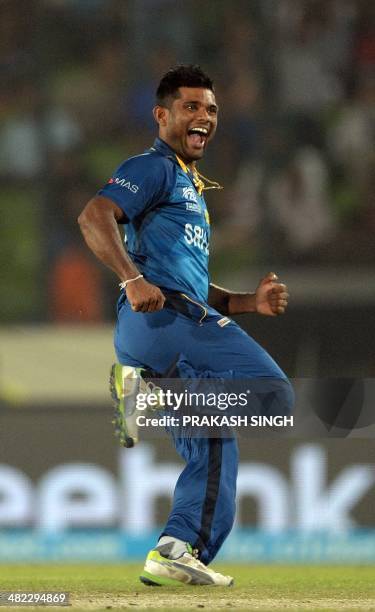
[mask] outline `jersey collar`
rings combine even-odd
[[[201,195],[204,188],[204,183],[199,177],[197,170],[191,170],[176,153],[170,146],[161,139],[157,137],[155,140],[151,150],[155,150],[172,159],[176,163],[178,164],[185,174],[187,174],[193,183],[199,195]]]
[[[164,155],[169,158],[177,164],[189,178],[194,185],[199,195],[202,195],[203,190],[216,189],[224,189],[218,182],[208,179],[198,172],[196,168],[192,170],[179,158],[174,150],[164,141],[158,137],[157,137],[154,142],[153,146],[148,150],[152,151],[156,151]]]
[[[157,137],[154,142],[152,148],[151,146],[151,150],[155,150],[163,155],[172,157],[174,161],[178,161],[176,159],[176,155],[173,149],[164,141],[158,137]]]

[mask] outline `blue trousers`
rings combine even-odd
[[[244,379],[267,378],[280,404],[280,413],[286,414],[292,410],[293,394],[291,386],[284,373],[266,351],[240,328],[233,320],[226,324],[222,314],[207,305],[199,305],[186,301],[181,309],[175,305],[172,298],[161,311],[150,313],[133,312],[127,300],[122,296],[118,306],[118,319],[115,331],[115,349],[120,363],[137,367],[146,367],[159,372],[165,372],[181,357],[194,369],[197,379],[201,373],[215,377],[215,371],[222,377]],[[236,438],[191,438],[173,436],[176,450],[187,463],[176,484],[172,509],[162,535],[169,535],[190,543],[199,553],[200,559],[207,564],[214,558],[232,528],[235,513],[236,482],[238,466],[238,449]]]

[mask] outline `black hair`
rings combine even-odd
[[[162,78],[156,92],[156,104],[165,107],[167,98],[179,98],[178,88],[182,87],[203,88],[208,89],[214,92],[213,82],[207,74],[197,65],[179,65],[170,69]]]

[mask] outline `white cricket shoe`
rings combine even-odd
[[[168,585],[172,586],[183,585],[200,585],[223,586],[232,586],[235,580],[230,576],[226,576],[214,571],[206,566],[193,555],[191,546],[187,544],[187,551],[176,559],[171,559],[162,556],[157,549],[152,550],[148,553],[145,564],[143,573],[140,577],[141,582],[149,586],[161,586]]]

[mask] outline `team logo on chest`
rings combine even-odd
[[[198,200],[195,190],[192,187],[188,186],[182,188],[182,193],[183,197],[187,200],[185,203],[187,211],[194,212],[201,214],[202,210],[201,205]]]
[[[195,191],[192,187],[188,186],[182,188],[182,194],[184,198],[190,201],[198,203],[197,196]]]

